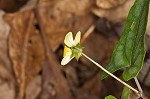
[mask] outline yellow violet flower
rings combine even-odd
[[[74,40],[73,41],[73,37],[72,32],[67,33],[67,35],[65,37],[64,42],[65,44],[64,49],[63,58],[61,62],[61,65],[65,65],[73,59],[74,57],[78,60],[80,57],[82,53],[82,48],[84,48],[80,45],[81,33],[80,31],[78,32],[77,33]]]

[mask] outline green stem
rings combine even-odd
[[[141,93],[137,90],[123,81],[114,75],[110,72],[108,71],[99,64],[85,54],[83,53],[81,54],[89,60],[100,68],[105,72],[111,76],[124,85],[129,88],[140,96],[141,96]]]

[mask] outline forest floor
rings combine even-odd
[[[122,92],[124,86],[117,81],[111,77],[106,78],[105,80],[101,80],[100,77],[102,72],[99,68],[82,56],[77,62],[74,58],[68,65],[62,67],[60,63],[63,57],[64,42],[64,38],[67,33],[71,31],[74,35],[80,30],[82,34],[81,43],[84,47],[83,52],[90,57],[100,64],[105,68],[109,62],[115,45],[119,39],[123,31],[125,22],[129,11],[135,0],[0,0],[0,69],[0,99],[104,99],[105,96],[109,95],[113,95],[120,99]],[[144,92],[145,99],[150,99],[150,22],[148,22],[148,27],[146,33],[145,39],[146,47],[146,55],[144,65],[142,70],[139,74],[138,78]],[[117,76],[122,79],[122,69],[114,73]],[[132,86],[136,88],[134,80],[127,82]],[[136,99],[136,95],[132,92],[129,99]],[[150,20],[150,14],[149,17]]]

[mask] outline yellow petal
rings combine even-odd
[[[69,32],[65,37],[64,42],[68,47],[72,47],[74,44],[72,32]]]
[[[74,44],[76,45],[80,43],[81,33],[82,32],[78,31],[75,37]]]
[[[61,64],[61,65],[65,65],[70,62],[70,61],[74,58],[70,56],[72,55],[67,55],[62,59]]]
[[[67,55],[72,55],[72,53],[71,49],[66,46],[64,46],[64,50],[63,57],[65,57]]]

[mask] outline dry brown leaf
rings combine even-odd
[[[106,9],[111,9],[119,6],[126,2],[128,0],[96,0],[96,4],[99,8]]]
[[[129,11],[135,0],[129,0],[125,2],[120,6],[118,4],[118,7],[116,7],[112,9],[113,8],[109,9],[105,9],[97,7],[98,8],[95,7],[92,11],[93,13],[99,17],[106,18],[106,19],[115,23],[116,22],[120,22],[121,20],[121,22],[125,20],[127,16]],[[106,5],[108,1],[109,2],[111,0],[107,1],[109,0],[105,0]],[[117,1],[116,0],[113,0],[113,1]],[[118,1],[119,1],[121,0],[117,0]],[[123,2],[125,0],[122,1]]]
[[[20,95],[20,99],[22,99],[24,95],[24,93],[26,86],[30,81],[41,69],[44,58],[44,49],[39,33],[35,30],[34,25],[33,13],[32,10],[29,10],[29,11],[13,14],[7,15],[6,18],[7,22],[10,24],[11,28],[11,30],[9,38],[9,51],[10,55],[13,65],[14,70],[17,80],[18,84],[19,82]]]

